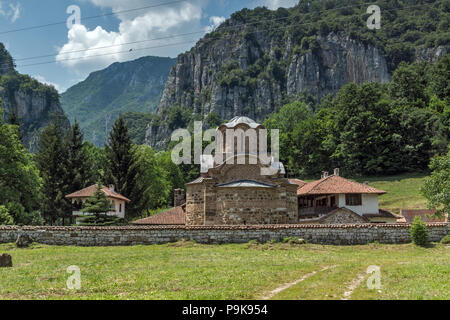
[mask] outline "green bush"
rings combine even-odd
[[[118,226],[125,225],[127,224],[125,220],[124,219],[113,216],[111,216],[101,215],[97,217],[95,216],[84,216],[80,218],[77,219],[77,225],[82,226]]]
[[[8,210],[5,206],[1,205],[0,208],[0,225],[13,225],[14,221]]]
[[[441,243],[444,244],[450,244],[450,235],[445,236],[442,240],[441,238]]]
[[[421,218],[416,216],[414,220],[410,229],[410,234],[413,242],[417,245],[423,246],[427,244],[429,234],[425,223]]]

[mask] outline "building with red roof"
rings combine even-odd
[[[186,215],[185,210],[186,206],[185,205],[175,207],[161,213],[141,219],[133,222],[134,225],[143,225],[164,226],[177,226],[186,224]]]
[[[401,213],[402,218],[397,221],[399,222],[408,223],[412,223],[415,217],[417,216],[421,218],[424,222],[431,223],[437,222],[438,223],[444,223],[448,222],[448,214],[444,214],[439,217],[437,216],[436,215],[437,210],[415,209],[403,209],[402,208]]]
[[[116,216],[120,218],[125,218],[125,204],[132,201],[127,198],[119,193],[115,192],[113,184],[108,187],[101,185],[101,189],[109,199],[112,205],[113,210],[107,213],[107,215],[112,216]],[[71,199],[74,206],[76,208],[73,212],[73,216],[93,215],[89,213],[85,213],[81,211],[81,209],[84,203],[89,197],[93,196],[97,189],[97,185],[95,184],[93,185],[65,196],[66,198]]]
[[[344,178],[339,175],[339,169],[335,169],[333,175],[328,175],[328,172],[323,172],[321,179],[311,182],[299,187],[297,191],[300,220],[307,220],[316,219],[332,212],[336,212],[335,209],[342,208],[348,209],[371,222],[390,222],[395,223],[398,217],[390,212],[380,209],[378,203],[378,197],[386,193],[385,191],[369,186],[368,183],[359,183]]]

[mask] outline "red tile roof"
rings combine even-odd
[[[95,193],[97,189],[97,185],[95,184],[93,185],[73,193],[65,196],[67,198],[86,198],[90,197]],[[128,202],[132,202],[129,199],[116,192],[111,191],[108,187],[102,186],[101,190],[105,193],[107,197],[122,200]]]
[[[379,209],[379,212],[375,214],[364,214],[362,215],[368,218],[375,218],[379,217],[384,218],[389,218],[398,219],[402,217],[400,216],[395,214],[389,211],[383,209]]]
[[[139,220],[133,222],[133,224],[138,225],[185,225],[185,205],[179,206],[158,214]]]
[[[401,215],[405,218],[405,222],[408,223],[412,223],[415,217],[416,216],[417,216],[421,217],[423,221],[428,222],[448,222],[448,218],[445,214],[442,218],[436,217],[438,216],[433,216],[436,212],[438,210],[416,210],[402,209],[401,211]]]
[[[299,188],[297,192],[298,195],[330,194],[345,194],[352,193],[375,194],[383,194],[387,192],[374,188],[367,185],[351,181],[342,177],[334,175],[329,176],[321,179],[307,184]]]
[[[304,181],[299,179],[288,179],[289,182],[293,184],[297,184],[299,187],[300,188],[307,184],[308,183]]]

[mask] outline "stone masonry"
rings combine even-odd
[[[252,225],[275,224],[298,224],[298,206],[297,191],[298,185],[290,183],[285,174],[283,165],[275,160],[267,151],[263,150],[264,158],[259,153],[259,139],[264,138],[263,126],[246,117],[234,117],[229,123],[221,125],[217,130],[223,138],[223,144],[217,146],[218,154],[222,154],[222,159],[214,159],[212,164],[206,168],[201,170],[201,176],[186,185],[186,225],[190,226],[209,225]],[[255,136],[251,144],[248,136]]]
[[[295,237],[302,238],[311,243],[322,244],[347,245],[365,244],[376,241],[383,243],[407,243],[411,241],[409,231],[411,224],[366,224],[328,225],[313,224],[309,225],[288,225],[204,226],[196,226],[190,227],[180,226],[164,227],[160,226],[118,227],[24,227],[8,226],[0,227],[0,243],[13,243],[19,234],[28,234],[35,242],[45,244],[54,245],[93,246],[117,246],[142,244],[147,245],[174,242],[180,239],[190,239],[200,243],[210,244],[229,243],[245,243],[251,240],[262,242],[273,240],[279,241],[286,237]],[[430,223],[427,224],[431,241],[440,241],[448,232],[448,223]]]

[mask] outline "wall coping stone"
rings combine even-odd
[[[178,226],[117,226],[113,227],[77,226],[0,226],[0,230],[6,230],[40,231],[84,231],[82,230],[90,231],[94,230],[115,231],[146,230],[273,230],[296,229],[359,229],[363,228],[376,229],[380,228],[384,229],[391,228],[398,228],[402,229],[410,228],[411,224],[405,223],[387,224],[367,223],[365,224],[290,224],[268,225],[226,225],[206,226],[202,225],[196,226],[186,226],[182,225]],[[449,223],[425,223],[428,228],[441,227],[449,226]]]

